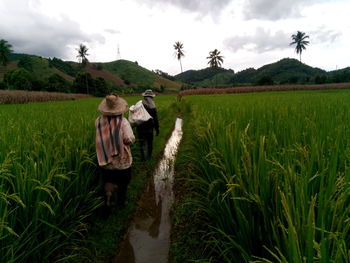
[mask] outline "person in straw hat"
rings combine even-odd
[[[130,144],[134,143],[135,139],[132,129],[127,119],[123,115],[128,109],[128,105],[126,101],[115,94],[111,94],[106,96],[98,106],[98,110],[101,115],[95,120],[96,134],[96,150],[98,163],[101,168],[106,198],[106,207],[110,210],[112,203],[111,199],[113,192],[116,192],[117,200],[117,206],[125,206],[127,189],[131,179],[131,167],[133,159],[130,147]]]
[[[152,118],[145,122],[137,126],[137,132],[140,144],[141,158],[143,160],[149,159],[151,157],[153,148],[153,135],[155,130],[156,136],[160,135],[159,134],[159,123],[158,119],[156,106],[154,100],[155,95],[151,89],[147,89],[146,91],[142,93],[143,99],[142,101],[143,105]],[[145,148],[147,144],[147,158],[145,155]]]

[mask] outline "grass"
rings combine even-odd
[[[349,197],[350,185],[349,165],[350,161],[349,107],[350,91],[301,91],[296,93],[288,92],[229,95],[196,96],[184,97],[183,100],[192,105],[194,125],[188,158],[194,173],[182,175],[181,179],[190,183],[194,193],[189,196],[188,204],[192,210],[192,215],[201,215],[196,222],[198,240],[188,232],[180,232],[174,242],[185,238],[182,247],[191,247],[186,241],[194,243],[202,239],[202,256],[190,259],[199,262],[295,262],[349,262],[350,201]],[[183,229],[191,229],[191,221],[187,221]],[[205,226],[198,229],[198,224]],[[174,251],[182,251],[178,248]]]
[[[102,99],[91,98],[75,101],[5,105],[0,105],[0,124],[2,128],[0,132],[0,253],[2,262],[72,262],[76,259],[86,259],[107,251],[87,246],[90,239],[86,237],[88,233],[93,233],[92,225],[99,223],[96,212],[102,203],[100,192],[99,178],[96,165],[94,141],[95,132],[94,121],[98,115],[97,107]],[[113,216],[110,222],[102,225],[112,226],[115,221],[120,225],[120,229],[126,228],[119,223],[126,224],[131,214],[138,196],[142,190],[143,182],[147,176],[147,172],[140,172],[142,167],[135,153],[134,172],[134,179],[128,197],[131,201],[131,206]],[[159,153],[164,145],[166,137],[174,120],[173,108],[169,106],[175,98],[170,96],[155,98],[159,109],[161,133],[155,141],[155,152]],[[141,98],[128,96],[127,100],[131,105]],[[91,243],[98,243],[98,239],[91,238]],[[153,163],[147,163],[152,167]]]

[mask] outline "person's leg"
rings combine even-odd
[[[118,184],[117,199],[117,204],[120,206],[124,206],[126,202],[126,198],[127,190],[129,184],[131,180],[131,167],[124,170],[118,170],[118,179],[117,186]]]
[[[140,157],[143,162],[145,159],[145,149],[146,139],[144,134],[141,128],[139,127],[137,127],[137,131],[139,143],[140,151]]]
[[[153,149],[153,133],[149,133],[147,137],[147,157],[148,159],[151,158]]]
[[[140,157],[142,161],[146,160],[145,154],[145,150],[146,140],[144,138],[140,138],[139,140],[140,150]]]
[[[117,190],[116,179],[115,181],[116,175],[116,174],[115,170],[100,169],[102,170],[102,174],[104,185],[105,194],[106,202],[106,206],[111,206],[112,204],[112,200],[111,200],[113,192],[114,192]]]

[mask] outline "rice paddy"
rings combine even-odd
[[[190,125],[193,132],[190,150],[185,157],[189,160],[193,175],[189,177],[191,168],[184,174],[182,180],[189,181],[196,194],[186,202],[193,214],[202,215],[197,224],[204,225],[198,234],[202,243],[203,251],[202,258],[196,259],[210,262],[350,262],[350,138],[350,91],[302,91],[300,92],[285,92],[226,95],[188,96],[182,99],[194,109],[192,115],[185,120],[185,126]]]
[[[174,96],[159,96],[156,101],[161,120],[171,124],[175,118],[175,110],[181,111],[184,119],[184,140],[180,147],[180,159],[183,163],[176,168],[182,175],[181,181],[191,185],[191,197],[183,205],[189,207],[195,221],[183,216],[181,224],[198,223],[195,233],[201,244],[200,257],[186,258],[204,262],[350,262],[350,91],[346,90],[320,91],[277,92],[264,93],[184,96],[174,108]],[[89,218],[103,202],[96,193],[98,185],[94,139],[94,121],[98,114],[96,109],[101,99],[87,98],[83,100],[15,105],[0,105],[0,262],[77,262],[82,239],[89,229]],[[134,104],[140,97],[127,97],[129,105]],[[189,149],[185,154],[181,152],[181,148]],[[182,237],[192,233],[187,231]]]
[[[96,189],[99,185],[99,178],[96,174],[95,139],[94,121],[98,115],[97,107],[101,99],[89,98],[76,101],[6,105],[0,105],[0,254],[1,262],[71,262],[80,252],[81,240],[88,230],[90,217],[103,202]],[[174,115],[169,106],[174,99],[170,96],[164,96],[157,104],[161,121],[167,121],[166,118],[170,118],[169,123],[175,119]],[[141,99],[138,97],[126,98],[130,105]],[[165,137],[167,125],[162,125]],[[136,156],[135,163],[138,161]]]

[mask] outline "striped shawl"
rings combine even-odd
[[[112,162],[114,156],[118,155],[121,150],[121,146],[120,129],[122,121],[122,114],[117,116],[101,116],[95,120],[96,134],[96,150],[98,162],[100,166],[106,165]]]

